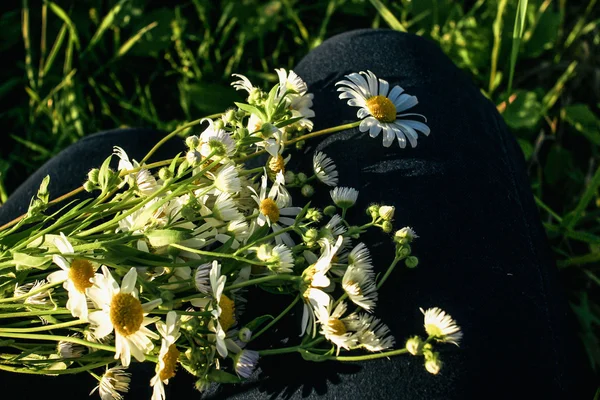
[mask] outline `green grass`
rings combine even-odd
[[[596,0],[569,2],[562,0],[495,0],[462,2],[442,0],[397,1],[381,0],[321,0],[316,2],[239,0],[216,2],[207,0],[173,1],[130,0],[46,1],[25,0],[0,16],[3,29],[0,47],[7,62],[1,72],[0,96],[5,141],[0,151],[0,204],[33,171],[60,150],[89,133],[122,126],[152,126],[170,131],[187,120],[224,110],[239,98],[229,84],[231,72],[240,72],[259,82],[274,81],[274,67],[292,67],[309,51],[330,36],[355,28],[386,27],[414,33],[434,39],[456,64],[470,74],[487,97],[496,104],[524,151],[535,197],[558,262],[562,279],[580,324],[580,334],[594,369],[600,372],[600,208],[600,131],[599,106],[600,17]]]

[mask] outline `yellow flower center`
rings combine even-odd
[[[333,318],[334,319],[329,319],[328,323],[328,327],[330,328],[332,334],[338,336],[344,335],[347,331],[345,324],[341,321],[339,319]]]
[[[277,173],[281,171],[283,174],[285,171],[285,165],[283,157],[279,154],[276,158],[274,157],[270,157],[270,159],[268,163],[269,169],[275,173]]]
[[[305,299],[308,299],[313,278],[316,273],[316,271],[315,264],[312,264],[304,270],[302,274],[303,282],[301,290]]]
[[[397,112],[396,108],[392,102],[388,98],[384,96],[378,95],[379,96],[374,96],[368,99],[366,102],[367,107],[372,115],[377,119],[382,122],[387,122],[387,123],[395,121]]]
[[[437,325],[433,324],[426,324],[425,327],[425,329],[428,334],[429,335],[435,337],[443,337],[444,335],[441,329]]]
[[[89,261],[85,260],[79,260],[75,259],[77,260],[72,261],[69,268],[68,277],[73,283],[75,289],[81,293],[85,293],[85,290],[93,285],[90,279],[94,277],[94,269],[92,265]]]
[[[228,331],[235,323],[235,318],[234,314],[235,308],[235,304],[233,300],[229,299],[226,295],[222,295],[218,305],[221,307],[221,313],[219,317],[219,322],[224,331]]]
[[[178,360],[180,353],[175,344],[171,344],[167,352],[162,359],[164,363],[164,367],[160,372],[160,379],[163,381],[171,378],[175,376],[177,365]]]
[[[279,208],[273,199],[267,197],[263,200],[261,202],[259,207],[262,214],[268,217],[272,224],[278,222],[280,214]]]
[[[124,336],[128,336],[138,331],[143,321],[144,316],[142,306],[140,301],[129,293],[118,293],[112,298],[110,309],[110,318],[116,332]]]

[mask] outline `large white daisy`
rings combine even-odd
[[[349,350],[357,346],[358,341],[356,332],[352,332],[346,324],[346,319],[342,317],[348,308],[345,302],[340,302],[333,311],[331,302],[326,307],[320,306],[315,309],[315,314],[321,326],[321,332],[326,338],[328,340],[337,346],[337,354],[339,354],[340,349],[343,348]]]
[[[54,244],[60,251],[62,255],[52,255],[53,262],[62,269],[48,275],[47,280],[51,283],[64,282],[63,287],[68,291],[68,299],[66,307],[71,312],[74,317],[87,320],[88,316],[87,292],[93,285],[93,281],[98,274],[95,274],[99,266],[93,266],[90,261],[83,259],[78,259],[74,257],[74,250],[71,244],[65,235],[61,232],[59,237],[54,240]]]
[[[349,79],[337,82],[340,99],[348,99],[348,105],[358,107],[357,117],[363,119],[358,127],[361,132],[369,131],[370,136],[374,138],[383,130],[383,145],[388,148],[396,137],[400,147],[405,149],[407,139],[412,147],[416,147],[418,137],[417,130],[428,136],[431,130],[425,123],[408,119],[398,119],[409,116],[420,116],[426,121],[424,115],[412,113],[402,113],[418,103],[417,97],[403,93],[404,89],[399,86],[395,86],[389,91],[389,83],[382,79],[378,79],[373,72],[367,70],[367,72],[353,73],[345,77]]]
[[[450,315],[439,308],[435,307],[426,310],[420,309],[424,316],[424,326],[427,333],[438,341],[452,343],[458,346],[463,335],[460,328]]]
[[[93,287],[87,290],[89,296],[99,309],[89,313],[88,319],[94,326],[94,334],[99,340],[115,331],[115,359],[120,358],[123,366],[128,367],[132,356],[139,361],[144,361],[146,356],[154,347],[152,340],[160,337],[145,327],[159,319],[146,317],[149,311],[160,305],[162,301],[158,299],[148,303],[142,304],[138,297],[138,292],[135,286],[137,278],[137,271],[133,266],[124,277],[120,287],[106,266],[102,266],[103,275],[96,278]]]

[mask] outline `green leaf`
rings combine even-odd
[[[514,129],[523,129],[521,128],[532,129],[537,125],[542,116],[542,107],[534,92],[520,91],[516,93],[516,99],[509,104],[503,114],[503,116],[508,126]]]
[[[152,22],[143,28],[139,30],[136,34],[129,39],[120,47],[115,56],[117,58],[124,56],[131,48],[135,44],[142,38],[144,34],[156,27],[158,23],[156,22]]]
[[[600,146],[600,121],[586,104],[576,104],[565,107],[563,110],[565,120],[594,144]]]
[[[371,4],[375,7],[381,16],[392,29],[403,32],[407,32],[406,29],[394,15],[385,5],[382,1],[378,0],[370,0]]]
[[[192,236],[188,229],[172,229],[149,230],[144,233],[149,242],[153,247],[160,247],[178,243],[191,238]]]
[[[274,319],[274,317],[270,315],[263,315],[256,318],[245,325],[244,327],[249,329],[250,331],[255,332],[259,329],[258,328],[266,322]]]
[[[551,49],[555,44],[560,30],[561,20],[560,14],[547,9],[545,12],[540,15],[534,30],[524,46],[523,56],[530,59],[538,57],[544,52]]]
[[[528,141],[523,139],[517,139],[519,146],[520,146],[523,153],[525,159],[528,160],[530,159],[533,153],[534,149],[533,145]]]
[[[76,28],[74,24],[70,18],[64,10],[59,6],[53,2],[47,1],[47,3],[50,7],[50,8],[59,18],[63,20],[68,27],[70,34],[70,39],[75,45],[77,49],[80,49],[80,44]]]
[[[519,51],[521,40],[523,36],[528,0],[519,0],[516,13],[513,32],[512,41],[509,76],[509,80],[507,92],[510,93],[512,88],[512,84],[514,75],[514,71]]]
[[[33,268],[40,269],[45,269],[43,265],[48,264],[49,258],[45,256],[40,257],[38,256],[32,256],[24,253],[16,252],[12,254],[17,270],[24,270]]]
[[[261,110],[256,107],[252,106],[248,104],[237,102],[235,102],[235,105],[242,110],[247,112],[251,114],[255,114],[260,117],[261,121],[267,121],[267,117],[265,113]]]
[[[92,49],[100,40],[108,28],[113,25],[115,18],[121,11],[125,2],[130,0],[120,0],[106,15],[103,19],[98,28],[91,39],[85,51],[86,52]]]

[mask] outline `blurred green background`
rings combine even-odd
[[[11,0],[2,3],[0,50],[4,59],[0,74],[2,137],[0,148],[0,205],[32,171],[65,147],[88,133],[125,126],[150,126],[170,131],[185,121],[224,110],[240,98],[230,86],[231,73],[244,73],[257,84],[275,81],[274,67],[292,68],[307,52],[332,35],[356,28],[382,27],[411,32],[434,39],[456,64],[469,73],[485,95],[495,103],[522,147],[536,200],[555,253],[560,273],[574,312],[580,323],[580,337],[587,350],[591,367],[600,372],[600,120],[598,116],[600,105],[600,13],[597,1],[535,0],[452,1],[448,0],[339,0],[297,1],[228,0],[224,1],[83,0]]]

